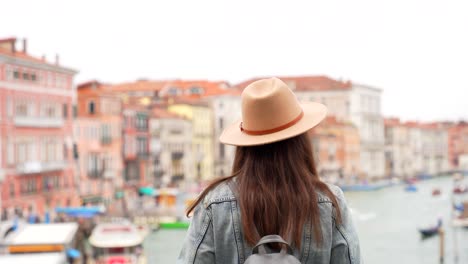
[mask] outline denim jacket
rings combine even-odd
[[[232,264],[243,263],[251,253],[252,249],[243,238],[240,210],[235,197],[227,183],[222,183],[206,195],[203,201],[195,208],[193,218],[186,237],[180,254],[177,263],[182,264]],[[341,210],[342,224],[336,226],[334,218],[334,208],[329,198],[318,192],[318,200],[323,240],[321,247],[314,242],[312,228],[309,222],[304,228],[301,249],[293,248],[294,254],[303,264],[320,264],[324,263],[337,264],[361,264],[359,241],[341,189],[333,185],[328,186],[336,196]]]

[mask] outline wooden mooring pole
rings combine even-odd
[[[444,262],[444,252],[445,237],[445,233],[442,227],[441,229],[440,227],[439,232],[439,246],[440,260],[440,264],[443,264]]]

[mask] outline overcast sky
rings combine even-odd
[[[256,76],[287,75],[325,75],[375,86],[383,90],[383,114],[409,119],[435,120],[468,118],[468,1],[416,1],[412,0],[366,1],[293,1],[223,0],[155,1],[103,1],[5,0],[0,3],[0,37],[14,36],[28,39],[28,52],[38,56],[44,54],[51,61],[58,52],[62,64],[78,70],[76,82],[96,79],[106,82],[119,82],[143,78],[154,79],[177,78],[227,80],[234,83]]]

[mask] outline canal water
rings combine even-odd
[[[353,219],[359,235],[364,263],[399,264],[419,264],[439,263],[439,237],[436,236],[422,241],[417,228],[426,226],[435,225],[438,217],[442,217],[445,234],[445,264],[454,263],[455,244],[457,244],[459,255],[459,264],[468,263],[468,229],[454,229],[450,226],[451,208],[450,210],[452,183],[450,177],[446,177],[417,183],[418,191],[413,193],[403,191],[405,186],[396,186],[373,192],[345,193],[349,205],[352,211]],[[150,263],[174,263],[180,250],[186,232],[182,230],[163,231],[152,233],[147,239],[145,245],[147,255]],[[437,197],[432,196],[432,189],[438,187],[443,193]]]

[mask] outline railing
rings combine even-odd
[[[64,125],[64,121],[62,118],[58,118],[36,117],[32,117],[16,116],[14,119],[15,126],[24,127],[37,127],[41,128],[54,127],[54,128],[58,127],[62,127]]]
[[[17,173],[22,174],[28,174],[46,172],[53,171],[57,171],[65,169],[67,167],[67,163],[63,161],[42,162],[38,161],[28,161],[30,162],[26,162],[18,164],[16,168]]]

